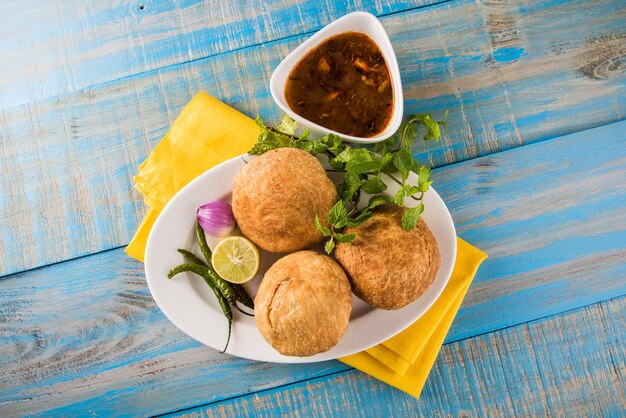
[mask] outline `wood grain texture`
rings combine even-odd
[[[446,0],[407,0],[389,1],[372,0],[330,1],[284,0],[268,2],[253,2],[245,0],[217,1],[186,0],[182,1],[114,1],[110,0],[87,2],[77,0],[29,1],[4,1],[0,18],[0,89],[0,107],[12,106],[67,93],[105,82],[282,38],[311,32],[348,13],[358,10],[368,11],[376,15],[388,14]]]
[[[165,133],[181,109],[198,90],[208,91],[248,114],[275,120],[279,115],[266,88],[272,68],[305,37],[294,37],[137,75],[83,90],[79,93],[4,109],[0,116],[0,276],[123,245],[129,241],[144,212],[139,195],[132,191],[132,178],[138,166]],[[397,52],[405,89],[407,113],[450,110],[448,137],[439,143],[419,143],[413,151],[420,159],[439,166],[541,140],[547,137],[622,119],[626,97],[626,78],[622,32],[626,24],[623,1],[586,2],[574,0],[557,4],[458,1],[388,16],[382,19]],[[507,49],[512,41],[500,38],[511,32],[518,49]],[[572,24],[579,24],[577,31],[571,31]]]
[[[143,278],[143,266],[118,249],[4,278],[0,284],[0,414],[52,412],[68,416],[82,411],[104,414],[122,410],[132,414],[162,413],[193,405],[199,405],[345,370],[347,366],[334,362],[311,365],[276,365],[252,362],[221,355],[190,340],[174,328],[154,305]],[[447,342],[456,341],[626,294],[626,265],[624,261],[626,192],[619,181],[626,172],[626,145],[623,134],[626,121],[434,170],[440,192],[458,222],[460,236],[490,252],[490,258],[483,264],[452,327]],[[482,367],[481,350],[472,349],[456,373]],[[373,390],[389,403],[399,398],[395,391],[378,384]],[[571,348],[548,339],[548,358]],[[501,375],[491,387],[476,387],[472,390],[503,392],[505,387]],[[595,345],[594,350],[604,355],[622,344]],[[581,328],[581,332],[605,332],[594,323]],[[519,352],[507,367],[514,369],[525,352]],[[447,402],[438,389],[434,389],[433,401]],[[480,397],[469,400],[461,397],[458,401],[480,405]],[[571,355],[589,363],[586,351]],[[537,370],[529,368],[527,378],[538,379]],[[465,382],[463,374],[448,385]],[[581,341],[588,344],[592,337],[582,334]],[[484,374],[491,373],[491,365],[485,365]],[[605,400],[618,399],[607,393]],[[301,392],[294,389],[286,398]],[[576,212],[576,216],[566,216],[567,211]],[[566,323],[561,330],[572,330]],[[525,342],[535,343],[535,336]]]
[[[259,390],[348,369],[348,366],[333,361],[296,367],[251,361],[220,354],[186,336],[168,321],[155,304],[146,285],[142,264],[129,258],[119,249],[23,273],[28,277],[16,277],[3,280],[0,295],[0,417],[43,413],[54,416],[101,415],[143,415],[171,411],[183,405],[196,405],[205,403],[207,399],[218,400]]]
[[[448,340],[476,335],[499,327],[517,324],[523,312],[540,312],[545,315],[558,313],[572,308],[572,301],[584,299],[587,304],[626,293],[626,191],[623,180],[626,176],[626,121],[617,123],[495,154],[435,170],[433,176],[437,188],[451,212],[459,235],[489,254],[489,258],[482,266],[463,305],[463,313],[453,327]]]
[[[332,417],[337,416],[365,417],[400,416],[448,417],[469,416],[507,417],[516,416],[590,416],[621,417],[626,411],[626,352],[623,348],[626,342],[626,298],[618,298],[560,315],[447,345],[441,351],[419,401],[356,370],[352,370],[167,415],[179,417],[273,417],[288,412],[290,416]]]
[[[0,296],[0,417],[43,413],[52,416],[115,415],[145,415],[175,410],[181,405],[196,405],[229,397],[348,369],[348,366],[333,361],[297,367],[250,361],[219,353],[192,340],[172,325],[155,305],[146,284],[142,264],[129,258],[119,249],[23,273],[28,277],[16,277],[2,280]],[[237,327],[236,322],[233,329],[236,338]]]
[[[450,13],[438,13],[438,7],[425,9],[419,25],[411,25],[400,32],[394,40],[401,58],[402,77],[412,83],[405,93],[407,113],[451,109],[453,124],[448,140],[434,148],[422,143],[413,149],[415,153],[426,158],[434,165],[459,161],[566,134],[624,118],[626,114],[626,2],[551,1],[547,2],[496,0],[488,0],[471,3],[458,2],[439,6]],[[411,44],[410,58],[405,56],[402,48]],[[402,43],[406,39],[420,39],[415,44]]]

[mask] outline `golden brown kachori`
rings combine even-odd
[[[285,253],[305,249],[322,240],[322,234],[315,228],[314,219],[317,214],[324,225],[328,214],[338,197],[336,190],[321,164],[316,158],[301,150],[293,148],[280,148],[268,152],[252,160],[241,169],[235,178],[233,188],[232,207],[235,218],[242,232],[257,245],[270,252]]]
[[[352,307],[352,301],[350,284],[343,269],[330,257],[311,251],[300,251],[281,258],[266,272],[255,299],[255,319],[259,330],[267,342],[283,355],[296,356],[309,356],[327,351],[337,344],[347,329]]]
[[[339,244],[334,255],[348,274],[354,293],[361,299],[374,307],[389,310],[399,309],[416,300],[428,289],[433,282],[441,264],[440,252],[435,237],[421,217],[414,228],[408,231],[404,230],[401,225],[401,219],[406,208],[391,204],[376,211],[371,218],[359,226],[345,228],[344,234],[356,233],[357,237],[351,244]]]

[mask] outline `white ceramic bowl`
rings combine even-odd
[[[387,34],[381,23],[374,15],[364,12],[353,12],[331,23],[319,31],[296,48],[282,61],[274,71],[270,80],[270,89],[272,97],[280,108],[301,126],[308,128],[312,131],[324,134],[332,133],[340,136],[349,142],[360,143],[371,143],[378,142],[391,136],[398,128],[401,122],[403,114],[403,95],[400,74],[395,53]],[[295,113],[288,105],[285,98],[285,84],[292,69],[306,54],[331,36],[350,31],[363,33],[369,36],[380,48],[390,72],[394,96],[394,102],[393,113],[389,123],[383,131],[374,136],[365,138],[346,135],[329,129],[312,122]]]

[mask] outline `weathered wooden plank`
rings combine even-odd
[[[126,244],[144,212],[138,195],[130,190],[136,168],[167,130],[184,104],[199,90],[211,92],[249,115],[259,114],[270,119],[279,116],[266,87],[273,67],[304,38],[296,37],[127,78],[56,99],[5,109],[0,116],[0,275],[10,273]],[[398,54],[407,100],[407,112],[450,110],[448,138],[438,143],[417,144],[414,153],[435,165],[442,165],[544,139],[548,136],[622,119],[626,100],[626,73],[620,63],[624,56],[622,31],[626,24],[625,4],[614,0],[590,3],[577,0],[556,4],[473,2],[465,0],[389,16],[382,18]],[[524,52],[515,60],[507,42],[498,40],[507,33]]]
[[[623,416],[626,411],[626,329],[626,298],[617,298],[560,315],[447,345],[441,351],[419,400],[355,370],[344,372],[167,415],[181,417],[279,416],[283,415],[324,417],[343,416],[379,417],[384,416],[480,416],[499,417],[522,416]]]
[[[222,356],[193,342],[177,331],[155,307],[143,279],[143,266],[118,249],[4,278],[0,284],[0,411],[41,412],[74,404],[85,411],[106,413],[121,410],[139,414],[167,412],[183,406],[199,405],[347,369],[334,361],[320,365],[285,366],[256,363]],[[626,249],[625,235],[626,192],[618,181],[626,172],[626,144],[622,138],[626,121],[434,170],[442,193],[458,222],[460,235],[487,250],[491,257],[483,264],[449,333],[448,343],[626,294],[626,262],[618,254]],[[566,216],[567,211],[574,211],[577,216]],[[146,412],[145,404],[155,409]]]
[[[15,105],[79,90],[90,86],[152,70],[286,37],[311,32],[352,11],[363,10],[380,16],[447,0],[354,1],[326,2],[297,0],[293,1],[253,2],[244,0],[226,1],[207,1],[191,0],[182,2],[132,1],[102,1],[86,3],[78,0],[44,2],[33,0],[3,2],[0,18],[0,107]]]
[[[570,302],[582,298],[588,303],[602,300],[608,294],[618,295],[626,291],[626,190],[622,179],[626,177],[626,121],[593,129],[446,167],[434,171],[434,180],[451,212],[459,235],[488,253],[490,258],[481,268],[464,303],[462,319],[453,324],[453,338],[465,338],[495,329],[492,325],[498,323],[497,328],[517,324],[520,312],[541,312],[545,315],[558,313],[571,308]],[[590,296],[589,289],[602,289],[605,294],[598,299]]]
[[[141,415],[175,410],[179,405],[196,405],[205,402],[207,398],[218,400],[256,390],[343,370],[349,368],[334,361],[293,368],[289,366],[249,361],[219,353],[192,340],[172,325],[160,311],[151,297],[145,281],[142,264],[129,258],[120,249],[28,272],[26,279],[10,278],[2,281],[0,296],[0,416],[48,413],[56,416],[85,415],[91,413]],[[70,406],[76,409],[62,413],[54,409]]]
[[[441,9],[449,9],[450,13],[438,13],[436,8],[425,9],[418,25],[409,25],[393,38],[401,57],[403,78],[408,79],[411,86],[405,94],[408,112],[418,112],[430,109],[441,112],[447,109],[455,112],[449,140],[434,149],[422,144],[413,150],[417,153],[426,155],[433,164],[450,163],[593,127],[601,123],[623,119],[626,112],[626,2],[532,1],[484,0],[471,4],[458,3],[441,5]],[[409,45],[410,57],[404,56],[404,47]],[[402,41],[420,39],[414,43]]]

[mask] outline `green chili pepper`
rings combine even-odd
[[[207,266],[207,274],[211,277],[226,299],[240,312],[249,316],[253,316],[239,308],[236,302],[241,301],[244,305],[254,309],[252,301],[243,288],[238,288],[236,284],[232,284],[221,278],[214,270]],[[245,304],[242,300],[246,300]],[[248,306],[252,303],[252,307]]]
[[[169,279],[182,272],[190,271],[201,276],[213,291],[224,315],[228,321],[228,338],[225,346],[221,353],[225,352],[228,346],[231,334],[233,316],[228,301],[209,273],[210,271],[208,267],[193,263],[185,263],[187,264],[182,264],[172,269],[168,274]]]
[[[170,279],[176,275],[182,272],[186,272],[190,271],[204,277],[207,267],[199,265],[195,263],[186,263],[177,266],[170,270],[168,274],[168,279]]]
[[[254,302],[241,285],[227,282],[223,279],[213,270],[210,271],[215,274],[213,276],[219,289],[224,289],[223,294],[236,309],[245,314],[251,316],[250,314],[239,309],[232,297],[229,288],[233,290],[235,300],[241,303],[245,306],[251,309],[254,309]],[[187,262],[201,265],[206,267],[206,264],[198,257],[190,251],[183,249],[178,249],[177,251],[184,256]]]
[[[222,293],[223,296],[232,304],[236,304],[236,295],[234,290],[231,284],[220,277],[212,268],[206,267],[207,275],[214,281],[216,285]]]
[[[179,273],[185,271],[191,271],[205,278],[210,281],[212,287],[216,287],[225,298],[231,303],[235,303],[236,299],[235,293],[230,284],[222,279],[209,267],[195,263],[187,263],[177,266],[168,273],[168,279]]]
[[[197,220],[196,221],[195,226],[196,234],[199,246],[201,251],[203,255],[206,260],[208,266],[212,267],[212,261],[211,263],[212,254],[210,249],[206,240],[206,235],[205,237],[204,231]]]
[[[197,256],[191,252],[187,250],[183,249],[178,249],[177,251],[181,254],[183,255],[187,262],[191,263],[195,263],[203,266],[207,265]]]
[[[205,281],[213,291],[216,296],[223,313],[228,321],[228,335],[226,343],[224,349],[219,353],[223,354],[226,350],[229,344],[232,328],[232,322],[233,318],[232,311],[225,297],[221,295],[219,289],[213,286],[211,280],[204,276],[202,276]]]
[[[234,291],[236,295],[236,299],[245,306],[251,309],[254,309],[254,303],[253,301],[246,291],[241,285],[237,284],[233,284],[232,286]]]

